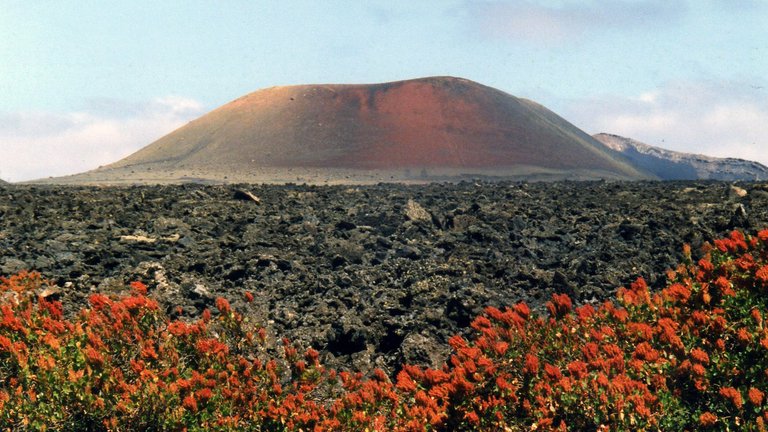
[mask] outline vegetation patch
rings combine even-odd
[[[667,287],[652,293],[642,279],[619,291],[614,301],[574,308],[568,295],[555,294],[547,305],[548,316],[536,316],[523,302],[506,309],[489,308],[472,322],[475,333],[470,340],[455,335],[449,342],[455,353],[441,370],[405,364],[394,379],[377,370],[371,377],[324,368],[315,349],[302,350],[284,339],[277,347],[267,342],[265,332],[236,311],[223,299],[216,300],[216,315],[207,310],[198,321],[170,320],[138,281],[122,296],[91,295],[88,306],[70,320],[63,317],[61,303],[45,299],[47,284],[39,274],[23,272],[0,281],[0,427],[4,430],[349,430],[501,430],[764,430],[768,415],[768,330],[765,325],[768,300],[768,229],[749,237],[737,231],[706,246],[696,261],[687,247],[684,262],[668,273]]]

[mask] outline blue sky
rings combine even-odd
[[[122,158],[196,117],[246,93],[274,85],[321,83],[370,83],[437,75],[461,76],[543,104],[590,133],[611,132],[675,150],[768,161],[768,0],[692,0],[366,1],[216,1],[0,0],[0,178],[14,181],[84,171]]]

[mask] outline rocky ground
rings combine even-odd
[[[539,308],[553,291],[566,292],[582,302],[597,302],[642,274],[655,288],[663,284],[663,271],[679,262],[683,242],[695,247],[736,227],[751,232],[768,225],[768,185],[709,182],[625,183],[601,182],[565,182],[557,183],[510,183],[349,186],[205,186],[199,185],[96,188],[82,187],[0,185],[0,274],[10,274],[22,269],[38,270],[58,285],[69,314],[84,305],[91,291],[120,292],[130,280],[143,280],[172,316],[195,317],[219,296],[226,297],[255,322],[266,326],[272,338],[284,337],[320,349],[327,365],[365,370],[378,366],[392,372],[404,361],[436,365],[445,360],[448,337],[466,331],[467,324],[487,305],[499,306],[524,301]],[[253,303],[242,301],[246,290],[256,295]]]

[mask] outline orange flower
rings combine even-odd
[[[188,335],[192,327],[187,324],[183,322],[179,321],[174,321],[169,324],[167,330],[174,336],[179,337]]]
[[[526,354],[523,372],[529,374],[534,375],[538,373],[539,369],[539,361],[537,357],[531,354]]]
[[[100,365],[104,363],[104,360],[101,354],[91,346],[88,346],[85,351],[85,356],[88,362],[94,365]]]
[[[706,272],[711,272],[714,270],[714,266],[709,259],[703,258],[699,260],[698,265],[700,269]]]
[[[679,283],[675,283],[669,287],[664,290],[664,294],[669,300],[684,303],[689,299],[691,294],[691,290],[687,287]]]
[[[744,249],[748,248],[744,234],[737,230],[733,230],[730,235],[730,239],[734,247],[734,251],[739,248]]]
[[[733,291],[731,282],[726,278],[721,276],[716,279],[714,283],[720,290],[722,294],[727,296],[731,296],[735,295],[735,291]]]
[[[760,268],[755,274],[755,278],[765,286],[768,285],[768,265],[765,265]]]
[[[718,419],[716,415],[708,411],[700,415],[699,420],[700,424],[705,427],[709,427],[715,425]]]
[[[650,362],[656,362],[660,358],[659,354],[650,344],[646,342],[642,342],[636,347],[634,355],[636,358]]]
[[[692,367],[692,371],[695,376],[703,377],[706,373],[706,370],[704,366],[698,363],[694,363]]]
[[[718,350],[723,351],[725,350],[725,343],[723,339],[722,338],[718,338],[716,342],[716,346]]]
[[[749,344],[752,340],[752,335],[743,327],[738,330],[737,335],[739,341],[744,344]]]
[[[10,351],[12,346],[12,342],[8,337],[1,335],[0,336],[0,350],[5,351]]]
[[[470,411],[465,414],[465,417],[470,423],[477,424],[481,421],[479,417],[475,411]]]
[[[184,398],[182,402],[182,406],[188,410],[194,412],[196,412],[198,408],[196,399],[191,395],[189,395]]]
[[[706,325],[709,321],[709,318],[707,314],[701,311],[697,310],[696,310],[692,312],[691,317],[691,321],[698,326],[702,326]]]
[[[69,382],[76,382],[81,379],[84,375],[84,370],[80,370],[76,371],[70,369],[69,371],[68,369],[68,378]]]
[[[467,342],[464,338],[459,335],[453,335],[448,341],[449,345],[455,350],[457,351],[468,346]]]
[[[207,388],[203,388],[203,389],[198,390],[195,395],[203,402],[205,402],[212,398],[213,394],[211,389]]]
[[[741,409],[743,405],[743,401],[741,393],[737,389],[730,387],[720,388],[719,394],[725,398],[731,401],[737,409]]]
[[[228,301],[222,297],[218,297],[215,301],[215,305],[221,314],[229,314],[231,310],[231,307]]]
[[[635,333],[643,340],[651,340],[653,337],[653,329],[650,325],[646,323],[633,322],[626,325],[629,332]]]
[[[705,365],[709,363],[710,360],[708,355],[706,352],[699,348],[694,348],[690,353],[691,358],[695,361]]]
[[[254,296],[250,291],[246,291],[244,294],[244,298],[246,302],[250,303],[253,302],[254,298]]]
[[[748,394],[748,398],[751,403],[756,406],[761,406],[764,399],[765,393],[753,387],[749,389]]]

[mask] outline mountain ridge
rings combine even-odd
[[[600,133],[592,136],[610,149],[626,157],[636,166],[649,172],[664,180],[722,180],[727,181],[746,180],[759,181],[768,180],[768,167],[757,162],[736,158],[720,158],[697,154],[678,152],[654,146],[629,138],[607,133]]]

